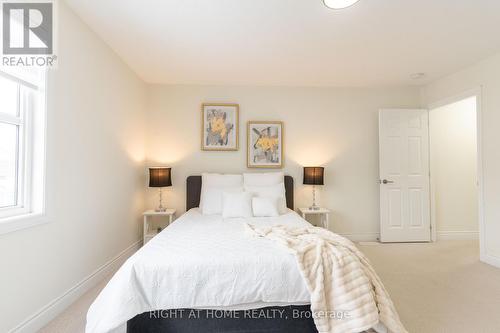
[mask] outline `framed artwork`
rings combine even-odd
[[[278,121],[249,121],[247,125],[247,164],[248,168],[283,168],[283,149],[283,123]]]
[[[202,104],[202,121],[201,144],[201,149],[208,151],[234,151],[239,149],[239,104]]]

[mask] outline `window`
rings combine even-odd
[[[40,70],[21,71],[8,73],[0,70],[0,233],[2,233],[2,224],[11,217],[28,216],[35,214],[43,213],[43,184],[44,162],[45,134],[45,88],[43,75]]]

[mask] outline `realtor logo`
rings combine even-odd
[[[55,68],[57,65],[57,41],[55,38],[57,27],[56,21],[57,3],[52,0],[28,0],[29,2],[14,0],[0,0],[2,12],[1,36],[3,41],[1,43],[3,51],[0,66],[15,67],[45,67]]]
[[[50,55],[53,51],[53,5],[51,2],[43,3],[26,3],[6,2],[2,4],[3,20],[3,54],[15,55],[26,54]]]

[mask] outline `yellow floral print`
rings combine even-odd
[[[212,117],[210,121],[210,125],[211,131],[214,134],[218,134],[224,141],[228,132],[227,133],[227,128],[224,120],[222,116],[218,116],[216,117]]]
[[[278,146],[278,138],[273,136],[272,137],[262,135],[264,136],[259,137],[256,143],[255,142],[255,147],[261,149],[265,152],[269,151],[273,152],[277,150]]]

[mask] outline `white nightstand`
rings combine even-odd
[[[312,210],[309,208],[299,208],[299,212],[305,220],[307,215],[320,215],[321,219],[321,226],[326,229],[329,230],[329,215],[331,211],[330,210],[325,208],[321,208],[316,210]]]
[[[157,212],[153,210],[150,210],[143,213],[144,222],[143,229],[143,245],[145,244],[155,236],[159,233],[158,232],[151,224],[153,217],[168,217],[168,224],[162,225],[162,229],[166,227],[173,222],[175,216],[176,210],[174,209],[168,209],[163,212]]]

